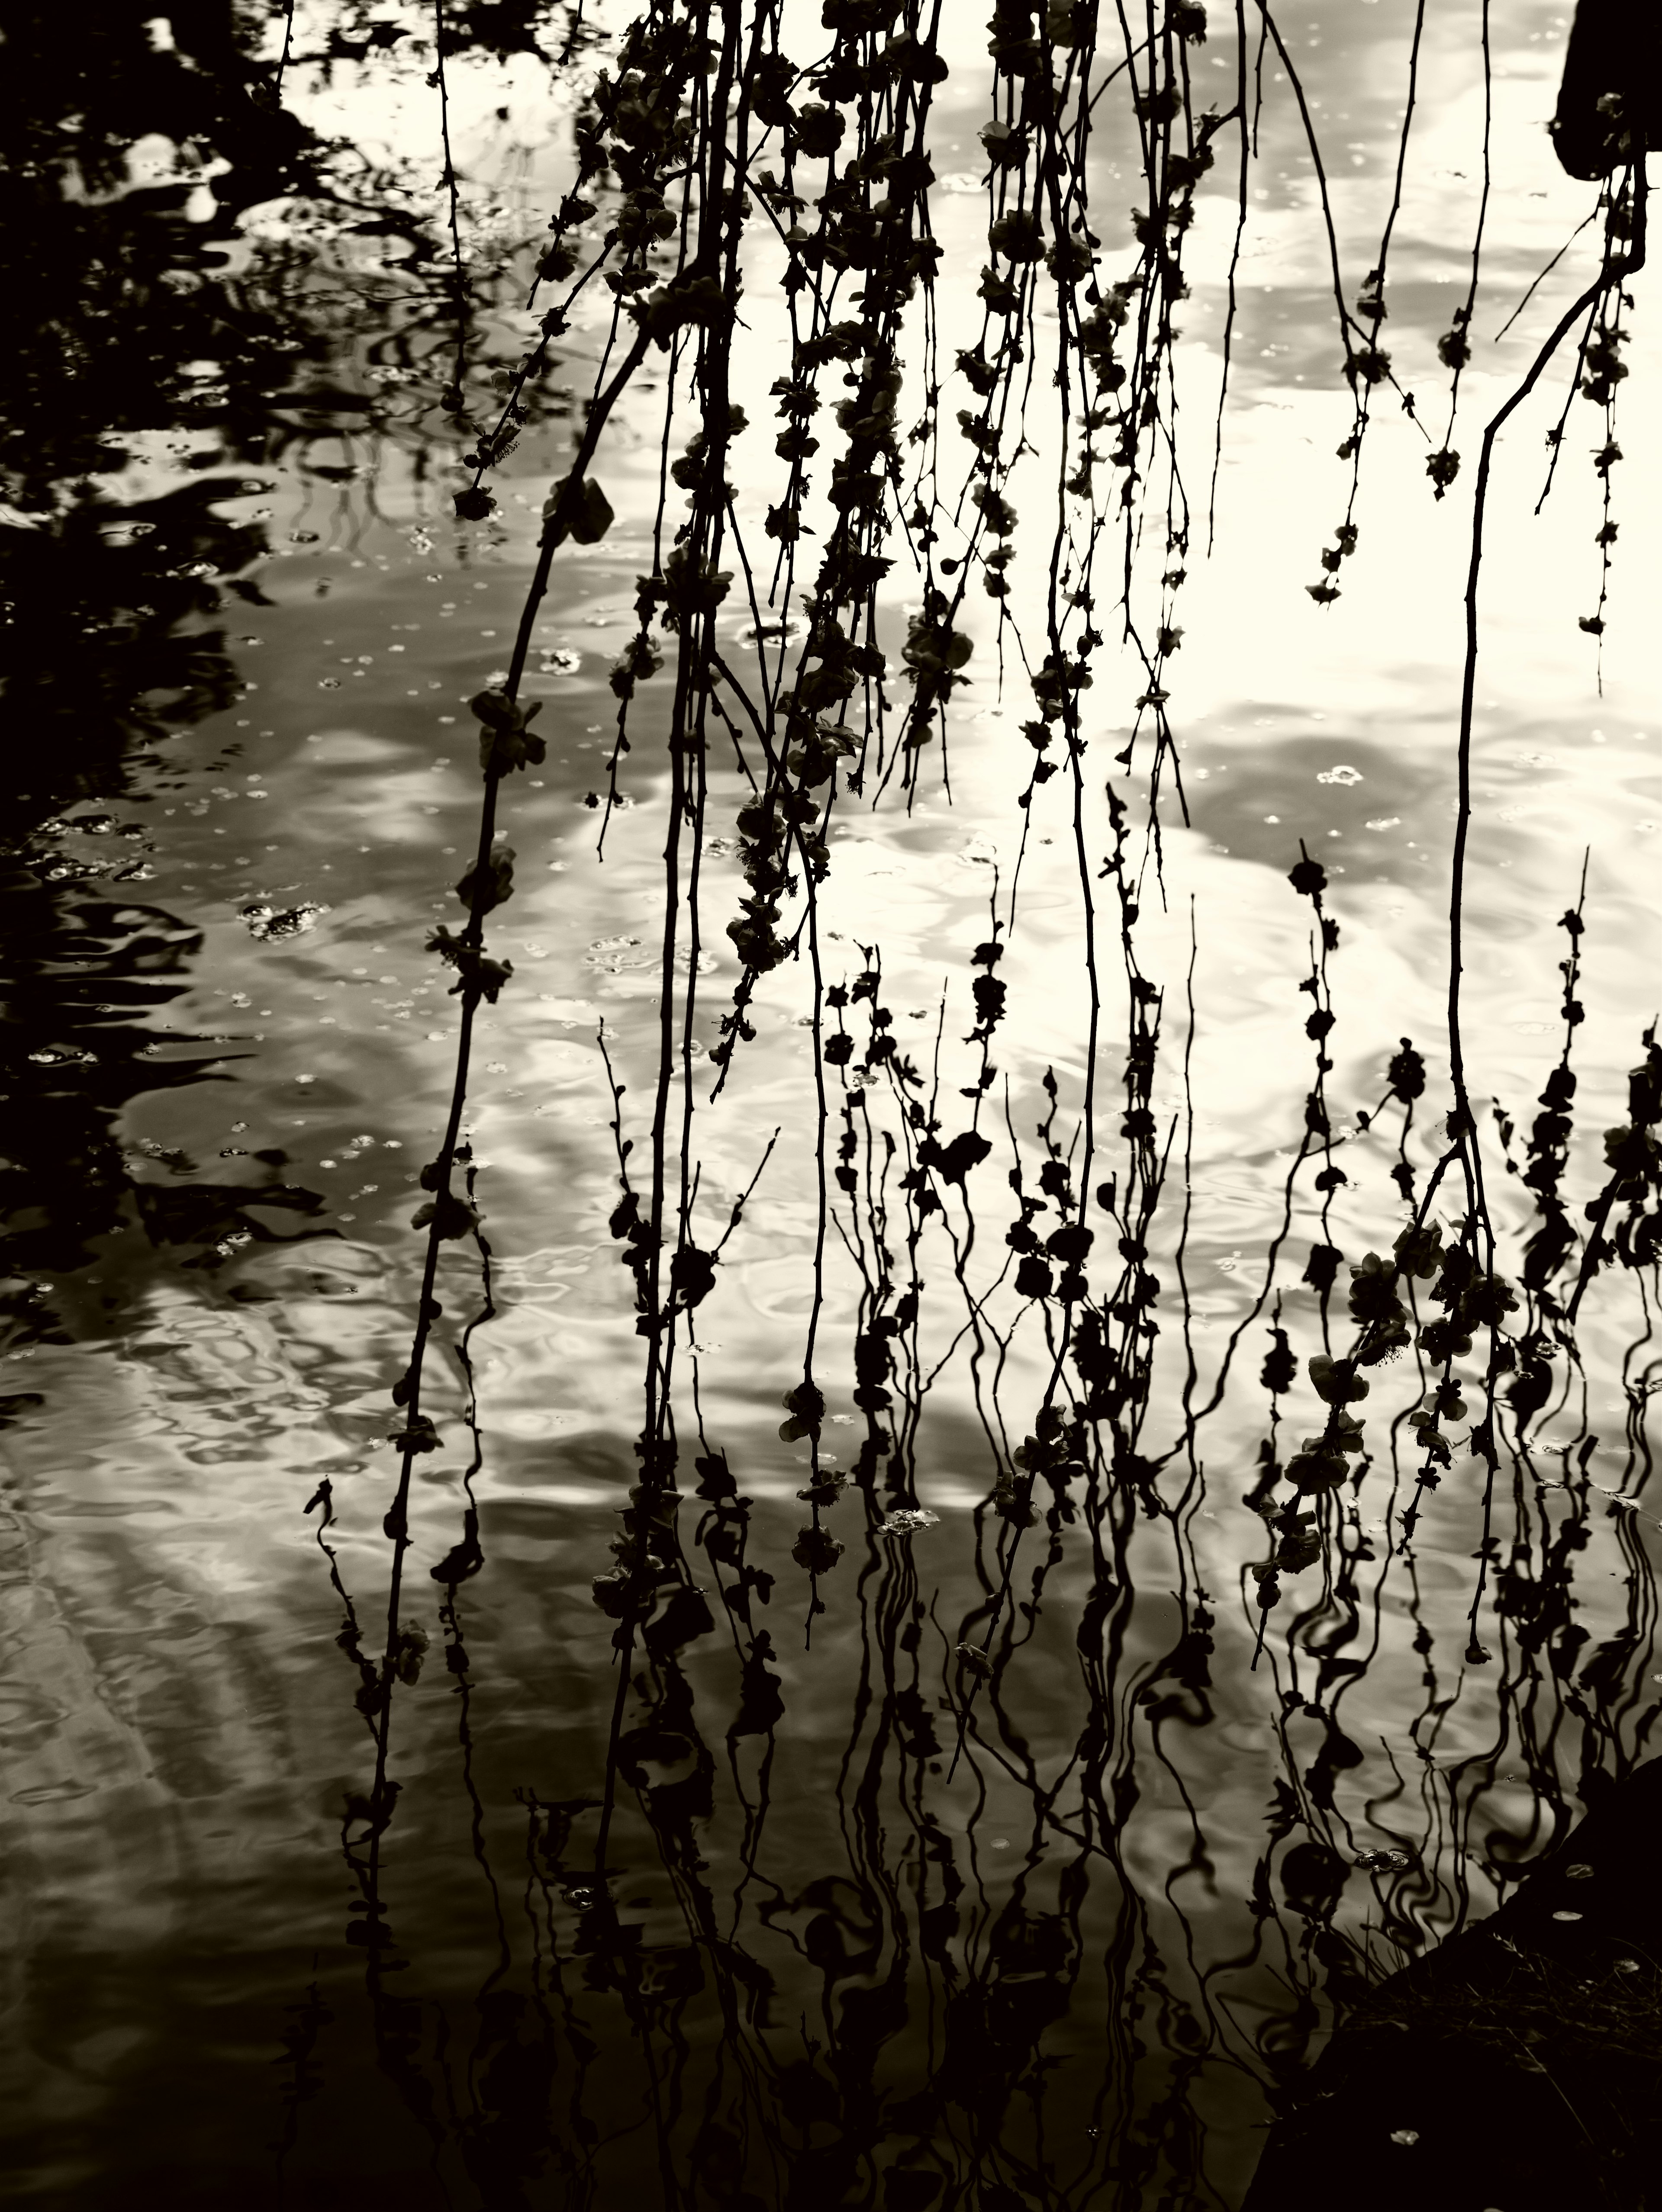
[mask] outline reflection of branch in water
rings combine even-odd
[[[866,223],[867,313],[813,370],[845,364],[850,424],[880,421],[898,312],[874,239],[920,205],[897,166],[922,143],[930,24],[906,12],[917,66],[882,62],[865,10],[841,9],[823,80],[759,66],[775,58],[759,17],[747,51],[736,18],[654,10],[633,49],[674,97],[586,116],[642,231],[686,247],[673,283],[709,284],[708,314],[663,331],[703,410],[703,441],[665,471],[691,498],[680,542],[642,583],[641,641],[660,608],[677,637],[649,1164],[632,1171],[612,1078],[621,1196],[612,1216],[648,1343],[636,1479],[615,1566],[594,1580],[616,1668],[603,1775],[526,1784],[527,1939],[503,1908],[457,1593],[482,1566],[469,1326],[460,1347],[472,1437],[460,1540],[434,1572],[458,1702],[472,1844],[493,1901],[496,1960],[455,2036],[447,1991],[430,2009],[396,1998],[380,1840],[389,1832],[392,1710],[419,1653],[399,1616],[417,1394],[441,1241],[475,1210],[472,1161],[459,1143],[500,766],[490,769],[466,934],[461,1048],[405,1399],[386,1657],[358,1658],[378,1758],[348,1832],[381,2061],[436,2149],[455,2146],[483,2203],[527,2190],[546,2159],[573,2204],[654,2190],[667,2207],[1230,2201],[1208,2170],[1206,2119],[1220,2094],[1259,2100],[1283,2083],[1334,2009],[1430,1945],[1561,1824],[1577,1730],[1583,1794],[1642,1745],[1656,1713],[1642,1692],[1655,1593],[1629,1506],[1610,1501],[1626,1614],[1596,1651],[1574,1617],[1598,1447],[1571,1394],[1574,1243],[1525,1261],[1523,1332],[1510,1337],[1501,1255],[1518,1224],[1491,1217],[1456,1034],[1456,1123],[1415,1200],[1415,1106],[1425,1070],[1405,1041],[1386,1096],[1404,1107],[1390,1182],[1414,1217],[1345,1272],[1343,1209],[1373,1204],[1366,1138],[1380,1108],[1342,1127],[1325,875],[1306,853],[1292,881],[1314,914],[1306,1030],[1316,1049],[1295,1153],[1248,1315],[1205,1377],[1194,1300],[1192,973],[1184,1048],[1184,1193],[1174,1120],[1155,1087],[1166,1004],[1133,939],[1151,854],[1131,856],[1117,792],[1107,797],[1126,1003],[1117,1141],[1093,1127],[1093,1050],[1076,1121],[1071,1077],[1007,1070],[1004,1115],[1019,1217],[988,1262],[980,1107],[1004,1010],[1013,906],[971,957],[977,1060],[953,1135],[944,1000],[931,1070],[901,1051],[875,946],[845,981],[819,975],[819,873],[840,762],[857,747],[838,719],[864,683],[883,532],[856,486],[793,689],[779,673],[751,717],[763,765],[740,824],[751,897],[729,933],[745,969],[718,1064],[750,1040],[751,989],[788,947],[772,936],[784,900],[807,882],[805,928],[813,974],[816,1187],[812,1320],[779,1441],[805,1445],[811,1521],[795,1539],[819,1618],[815,1649],[781,1661],[760,1620],[775,1586],[741,1442],[707,1435],[692,1311],[717,1268],[694,1236],[698,1164],[691,1040],[718,566],[738,522],[724,482],[731,313],[752,125],[769,98],[784,108],[775,208],[807,212],[791,187],[816,133],[854,128],[813,233],[793,240],[794,356],[827,343],[836,258]],[[1149,155],[1129,468],[1171,431],[1160,408],[1178,252],[1202,143],[1189,107],[1184,10],[1147,54],[1137,133]],[[1022,164],[1042,147],[1044,198],[1058,264],[1084,227],[1082,143],[1030,94],[1075,11],[1001,21],[994,220],[1018,248],[1029,214]],[[972,1598],[953,1638],[937,1628],[935,1560],[919,1498],[959,1443],[941,1379],[967,1365],[992,1480],[976,1515]],[[1094,645],[1070,629],[1058,592],[1087,615],[1090,557],[1058,532],[1034,753],[1068,744],[1081,890],[1097,873],[1086,848],[1078,696]],[[1580,1275],[1655,1259],[1647,1067],[1619,1135]],[[926,598],[906,648],[916,690],[895,769],[910,799],[921,750],[961,664],[960,598]],[[865,1419],[852,1484],[821,1448],[832,1387],[825,1219],[833,1218],[855,1281],[851,1403]],[[1030,253],[992,252],[975,387],[1014,388],[1045,235]],[[1470,1480],[1427,1502],[1454,1467],[1460,1364],[1484,1333],[1483,1408],[1459,1441],[1485,1495],[1471,1611],[1463,1625],[1436,1546],[1464,1543]],[[599,434],[603,404],[545,528],[508,690],[481,712],[487,757],[533,756],[515,703],[529,625]],[[1209,1503],[1239,1475],[1271,1556],[1249,1567],[1208,1534]],[[1535,1218],[1568,1219],[1568,1120],[1531,1139]],[[1221,1893],[1242,1839],[1223,1832],[1246,1796],[1228,1760],[1255,1730],[1247,1850],[1257,1851],[1250,1905]],[[999,584],[1007,522],[998,468],[978,472],[983,582]],[[1629,1355],[1624,1498],[1642,1482],[1645,1353]],[[1239,1345],[1269,1314],[1266,1434]],[[604,368],[607,405],[644,357],[652,312]],[[699,1520],[689,1542],[679,1521],[690,1391]],[[1157,680],[1178,640],[1145,654],[1159,766],[1171,746]],[[1281,1430],[1306,1377],[1319,1431],[1283,1455]],[[1314,1233],[1298,1285],[1276,1281],[1296,1212]],[[967,1316],[942,1355],[928,1332],[936,1290]],[[709,84],[672,32],[720,31]],[[1175,460],[1166,486],[1170,558],[1188,526]],[[625,704],[656,648],[632,652],[612,689]],[[672,173],[683,94],[697,150]],[[1548,1410],[1547,1350],[1563,1351],[1567,1386]],[[1092,48],[1058,66],[1083,102]],[[1223,1622],[1214,1591],[1234,1571],[1240,1617]],[[1306,1594],[1267,1634],[1283,1578]],[[844,1548],[821,1516],[865,1516]],[[1392,1713],[1402,1733],[1376,1750],[1369,1724]],[[1464,1625],[1461,1666],[1434,1662]]]
[[[288,2206],[286,2168],[300,2134],[301,2106],[315,2100],[326,2086],[327,2075],[314,2057],[320,2033],[336,2017],[322,2001],[316,1980],[308,1985],[301,2001],[283,2008],[291,2023],[280,2035],[287,2075],[279,2096],[283,2116],[279,2139],[272,2147],[275,2153],[274,2176],[279,2212]]]

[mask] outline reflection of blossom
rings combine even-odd
[[[940,1516],[925,1509],[902,1509],[892,1513],[878,1526],[878,1533],[892,1536],[909,1536],[939,1522]]]

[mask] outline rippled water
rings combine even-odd
[[[1394,1109],[1364,1133],[1399,1037],[1412,1035],[1444,1087],[1447,878],[1470,501],[1433,503],[1419,428],[1392,406],[1372,431],[1359,542],[1336,606],[1305,591],[1348,477],[1332,454],[1348,427],[1320,219],[1286,107],[1272,100],[1254,172],[1210,560],[1191,562],[1171,710],[1190,824],[1169,815],[1142,888],[1141,971],[1166,993],[1154,1109],[1175,1128],[1152,1263],[1164,1279],[1146,1477],[1058,1492],[1019,1557],[990,1507],[1052,1367],[1045,1310],[1030,1305],[1001,1352],[973,1302],[1006,1256],[1003,1152],[910,1243],[894,1187],[888,1232],[926,1292],[898,1373],[898,1449],[880,1480],[861,1458],[861,1290],[880,1238],[859,1205],[827,1251],[819,1465],[858,1477],[826,1525],[847,1545],[811,1586],[793,1559],[812,1441],[780,1433],[814,1292],[816,1067],[806,963],[763,979],[756,1032],[715,1104],[699,1105],[694,1150],[707,1247],[755,1180],[677,1386],[681,1539],[703,1595],[659,1616],[620,1683],[612,1624],[591,1596],[636,1479],[643,1355],[610,1225],[619,1197],[613,1121],[642,1146],[656,1076],[661,982],[662,706],[646,692],[601,854],[596,832],[616,706],[607,673],[633,631],[660,461],[651,375],[601,449],[617,524],[601,543],[557,556],[527,678],[548,757],[506,799],[517,896],[492,932],[515,970],[498,1005],[480,1009],[465,1123],[483,1236],[443,1248],[424,1402],[444,1447],[416,1461],[388,1820],[369,1818],[396,1479],[387,1392],[405,1367],[419,1285],[421,1170],[451,1097],[452,976],[423,949],[477,835],[477,725],[467,710],[501,679],[574,401],[560,397],[496,477],[499,516],[460,527],[428,370],[445,337],[384,235],[293,221],[281,195],[254,199],[201,277],[304,348],[268,405],[110,416],[126,466],[89,478],[107,515],[20,502],[6,524],[8,574],[23,581],[3,896],[10,1334],[5,1389],[7,2066],[16,2201],[344,2206],[1238,2206],[1279,2086],[1368,1981],[1490,1908],[1577,1800],[1642,1755],[1657,1708],[1642,1271],[1598,1285],[1559,1425],[1508,1463],[1491,1517],[1466,1457],[1404,1533],[1407,1445],[1367,1464],[1337,1509],[1325,1577],[1291,1585],[1255,1656],[1270,1248],[1301,1358],[1324,1340],[1301,1282],[1311,1243],[1387,1249],[1402,1221]],[[1621,1121],[1626,1074],[1654,1017],[1656,343],[1641,295],[1627,350],[1620,541],[1602,645],[1576,627],[1598,592],[1589,407],[1538,520],[1542,395],[1501,447],[1483,592],[1464,1040],[1474,1096],[1523,1126],[1560,1048],[1559,918],[1587,863],[1579,1113],[1586,1130]],[[843,802],[818,908],[825,980],[852,981],[878,954],[898,1052],[973,1086],[970,958],[1026,836],[997,1038],[1014,1134],[1031,1150],[1055,1074],[1065,1152],[1087,1047],[1079,878],[1062,779],[1018,809],[1031,766],[985,603],[951,714],[950,789]],[[1543,137],[1563,54],[1563,17],[1510,7],[1495,24],[1495,177],[1466,445],[1597,261],[1586,238],[1501,343],[1495,331],[1587,210]],[[1433,11],[1393,261],[1390,337],[1440,429],[1446,383],[1431,347],[1463,285],[1476,211],[1475,10]],[[486,352],[506,356],[533,322],[510,303],[569,171],[546,69],[472,56],[452,71]],[[1360,279],[1391,188],[1410,9],[1312,3],[1288,33],[1308,66],[1351,281]],[[399,204],[394,171],[431,164],[435,127],[421,67],[390,55],[295,64],[288,97],[309,125],[349,133],[364,170],[350,212]],[[979,22],[953,17],[937,227],[943,359],[978,313],[961,271],[981,250]],[[1301,841],[1326,864],[1335,1123],[1350,1174],[1288,1198],[1314,1048],[1305,1034],[1312,910],[1287,881]],[[712,768],[695,1057],[707,1061],[739,966],[722,929],[740,890],[733,769]],[[1200,424],[1190,497],[1202,506],[1233,205],[1202,198],[1181,404]],[[1086,830],[1094,855],[1111,830],[1099,795],[1141,677],[1111,645],[1098,660]],[[789,365],[780,309],[759,280],[736,368],[760,443],[768,384]],[[181,722],[143,718],[191,674],[171,644],[219,630]],[[958,1664],[1007,1585],[991,1680]],[[578,323],[557,376],[588,389],[601,325]],[[874,1074],[847,1127],[901,1126]],[[1521,1231],[1528,1208],[1496,1164],[1496,1219]],[[1494,1563],[1469,1664],[1475,1554]],[[1570,1177],[1578,1206],[1603,1175],[1595,1140]],[[884,611],[898,636],[914,586],[898,569]],[[764,649],[735,601],[723,649]],[[1043,616],[1031,572],[1015,571],[1012,611]],[[1106,140],[1093,190],[1112,208],[1120,180]]]

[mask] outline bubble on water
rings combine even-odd
[[[1342,763],[1328,770],[1318,774],[1317,779],[1318,784],[1351,787],[1364,780],[1362,774],[1351,765]]]
[[[318,688],[332,690],[340,688],[340,679],[331,677],[319,680]]]
[[[1369,831],[1382,832],[1400,825],[1401,817],[1394,817],[1369,818],[1364,825]]]
[[[878,1525],[877,1534],[898,1537],[909,1537],[926,1528],[937,1525],[941,1516],[926,1509],[901,1509],[892,1513]]]
[[[569,648],[561,648],[548,652],[545,655],[539,672],[573,675],[580,672],[582,665],[582,657],[577,651]]]
[[[301,529],[290,532],[290,542],[295,544],[314,544],[319,542],[319,533],[314,531]]]
[[[41,871],[45,881],[51,882],[77,881],[105,874],[111,866],[111,862],[81,860],[61,859],[54,861]]]
[[[307,902],[288,909],[276,910],[268,905],[257,905],[243,909],[240,916],[251,935],[259,941],[267,942],[289,939],[312,930],[328,908],[312,902]]]

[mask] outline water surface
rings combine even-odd
[[[143,312],[129,389],[77,381],[44,412],[20,381],[6,557],[13,647],[6,939],[8,2087],[13,2194],[20,2203],[322,2205],[395,2190],[411,2205],[1239,2204],[1285,2083],[1368,1984],[1491,1908],[1579,1801],[1643,1754],[1657,1707],[1646,1407],[1653,1380],[1646,1270],[1604,1278],[1580,1317],[1578,1364],[1486,1506],[1464,1446],[1406,1531],[1414,1358],[1373,1371],[1400,1415],[1321,1509],[1321,1562],[1292,1576],[1259,1647],[1261,1455],[1321,1420],[1259,1382],[1273,1322],[1300,1365],[1338,1340],[1311,1246],[1385,1251],[1408,1218],[1391,1173],[1403,1109],[1376,1111],[1401,1038],[1430,1066],[1407,1154],[1424,1180],[1447,1110],[1443,996],[1460,654],[1476,434],[1598,260],[1588,232],[1512,331],[1495,335],[1598,189],[1564,178],[1543,127],[1558,83],[1564,20],[1526,5],[1496,23],[1489,218],[1474,364],[1461,398],[1467,474],[1440,503],[1425,437],[1393,401],[1371,429],[1356,551],[1337,605],[1306,590],[1348,492],[1338,366],[1319,211],[1286,100],[1269,99],[1239,272],[1239,310],[1209,560],[1198,525],[1170,665],[1189,815],[1141,875],[1139,971],[1165,994],[1154,1090],[1166,1175],[1147,1266],[1162,1280],[1135,1453],[1070,1462],[1018,1524],[995,1499],[1054,1369],[1061,1307],[989,1287],[1009,1261],[1008,1174],[1075,1138],[1088,1057],[1081,884],[1064,775],[1016,805],[1032,769],[1020,666],[967,599],[977,651],[912,793],[840,800],[818,942],[825,983],[880,969],[898,1057],[959,1128],[976,949],[997,918],[996,1149],[929,1217],[900,1181],[910,1123],[885,1063],[817,1060],[806,961],[764,977],[721,1096],[707,1076],[739,967],[737,816],[748,787],[713,755],[696,957],[697,1243],[708,1249],[753,1184],[676,1372],[683,1589],[637,1636],[621,1683],[602,1577],[638,1467],[642,1341],[613,1223],[618,1136],[647,1148],[663,983],[664,686],[645,686],[598,852],[616,702],[608,680],[651,561],[664,370],[648,363],[602,449],[616,522],[601,542],[557,556],[526,690],[548,756],[508,788],[518,858],[490,947],[515,973],[479,1012],[464,1129],[480,1232],[442,1248],[424,1404],[443,1447],[416,1462],[396,1670],[380,1674],[397,1480],[391,1390],[408,1358],[423,1240],[411,1221],[451,1097],[457,1006],[435,959],[478,824],[478,727],[468,702],[502,681],[550,484],[568,466],[605,321],[597,309],[563,340],[494,517],[460,526],[436,128],[413,11],[368,53],[325,10],[299,17],[275,139],[178,120],[160,32],[126,56],[131,113],[88,110],[77,191],[161,194],[132,217]],[[1598,410],[1581,401],[1539,520],[1544,390],[1508,432],[1495,477],[1473,750],[1465,1043],[1487,1144],[1494,1100],[1526,1133],[1560,1045],[1568,909],[1586,857],[1579,1125],[1567,1194],[1586,1202],[1653,1014],[1653,552],[1636,519],[1611,573],[1605,636],[1576,625],[1598,597]],[[475,352],[487,385],[534,323],[518,304],[548,208],[569,179],[573,89],[603,51],[486,53],[450,71]],[[1435,342],[1465,281],[1482,131],[1475,9],[1429,23],[1391,266],[1390,336],[1440,430]],[[1314,6],[1287,33],[1308,70],[1349,282],[1361,282],[1391,188],[1411,22],[1402,0]],[[950,26],[930,216],[944,247],[941,356],[971,341],[985,112],[979,32]],[[1324,863],[1340,1186],[1300,1157],[1315,917],[1287,876],[1301,842]],[[1178,366],[1183,407],[1215,407],[1233,200],[1202,193]],[[753,425],[737,510],[768,505],[768,386],[790,366],[762,242],[735,369]],[[1094,863],[1141,674],[1111,641],[1089,697],[1084,837]],[[1638,303],[1622,397],[1621,513],[1656,511],[1658,360]],[[820,1081],[834,1183],[816,1367],[827,1400],[818,1440],[780,1433],[813,1304]],[[879,1408],[855,1397],[874,1282],[914,1301]],[[1118,1137],[1123,982],[1114,981],[1099,1176],[1127,1172]],[[816,1477],[844,1550],[813,1583],[794,1555]],[[1138,181],[1105,128],[1092,186],[1109,228]],[[1012,496],[1038,501],[1056,447],[1037,404]],[[116,342],[97,284],[61,316],[89,355]],[[1514,1243],[1534,1224],[1492,1148],[1495,1217]],[[897,646],[919,586],[903,563],[880,595]],[[736,594],[718,623],[734,658],[767,648]],[[1014,572],[1011,611],[1043,626],[1037,565]],[[391,1794],[374,1795],[377,1715],[388,1697]],[[1226,23],[1196,59],[1233,81]]]

